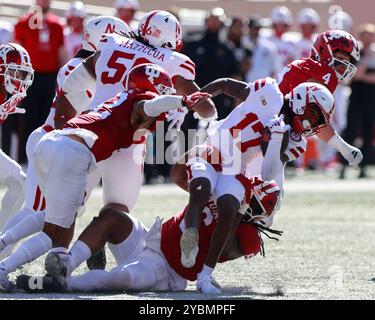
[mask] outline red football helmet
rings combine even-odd
[[[316,60],[333,68],[335,71],[339,80],[348,81],[353,77],[357,70],[355,64],[360,60],[360,52],[358,42],[352,35],[345,31],[341,30],[329,30],[319,35],[316,40],[311,51],[311,57]],[[334,57],[335,52],[343,52],[350,55],[350,61],[345,61]],[[343,72],[338,72],[335,67],[342,65],[346,68]]]
[[[263,219],[271,215],[275,209],[277,209],[279,206],[281,195],[280,189],[278,185],[274,180],[266,181],[262,180],[259,176],[255,176],[250,179],[248,179],[242,175],[238,175],[237,178],[244,186],[246,190],[245,199],[246,206],[248,206],[244,214],[245,220],[250,221],[255,221]]]
[[[33,81],[34,71],[31,64],[29,54],[21,45],[13,43],[6,44],[0,45],[0,85],[3,85],[8,93],[12,95],[20,93],[25,93]]]
[[[173,94],[176,92],[173,86],[172,81],[167,71],[161,67],[157,65],[149,63],[145,63],[136,66],[131,69],[127,76],[125,86],[126,91],[133,90],[137,92],[143,92],[150,91],[156,93],[160,95]]]

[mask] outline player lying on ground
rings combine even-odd
[[[360,59],[360,52],[357,40],[347,32],[340,30],[329,30],[319,35],[316,40],[311,51],[310,57],[297,60],[286,66],[278,76],[277,82],[283,95],[287,94],[298,85],[305,82],[317,82],[327,87],[332,94],[336,90],[339,80],[347,82],[351,80],[357,70],[356,65]],[[322,140],[327,143],[337,150],[348,162],[352,166],[357,167],[363,158],[361,151],[357,148],[346,143],[329,124],[316,135]]]
[[[18,44],[12,43],[0,44],[0,125],[4,122],[9,115],[17,113],[25,113],[24,109],[18,108],[19,103],[26,97],[26,93],[33,81],[34,69],[33,71],[29,55],[25,49]],[[0,150],[0,183],[6,186],[7,190],[1,202],[0,221],[0,232],[14,213],[18,212],[22,205],[24,198],[23,193],[25,174],[22,170],[21,166]]]
[[[149,129],[161,114],[173,109],[185,107],[190,109],[199,101],[209,98],[209,94],[197,92],[189,96],[173,96],[166,93],[174,93],[172,81],[167,72],[160,67],[152,64],[143,64],[133,68],[128,76],[126,90],[105,103],[99,106],[93,111],[79,116],[72,119],[65,125],[63,130],[55,130],[45,135],[37,145],[34,152],[34,158],[39,185],[46,199],[47,204],[45,221],[42,232],[37,234],[21,245],[22,249],[18,255],[14,254],[0,263],[0,289],[7,290],[12,287],[12,283],[8,281],[7,274],[22,264],[32,261],[53,248],[60,247],[68,248],[67,237],[74,225],[77,212],[83,202],[88,173],[96,167],[96,163],[108,158],[116,150],[130,146],[134,141],[144,139]],[[53,267],[53,259],[49,260],[50,255],[46,257],[46,270]]]
[[[76,250],[65,256],[53,253],[58,262],[54,265],[60,270],[56,270],[55,277],[43,277],[43,291],[104,291],[127,290],[152,291],[176,291],[186,289],[187,280],[196,281],[198,273],[202,268],[213,231],[217,225],[218,211],[212,197],[206,204],[202,212],[199,230],[201,248],[194,268],[186,268],[181,265],[179,243],[184,225],[183,220],[187,207],[164,223],[158,218],[149,231],[138,219],[128,213],[121,211],[121,206],[115,205],[107,205],[101,211],[98,219],[91,223],[82,233],[77,242],[80,246],[80,250]],[[244,208],[248,209],[245,215],[238,214],[237,219],[242,220],[226,245],[220,258],[221,263],[242,257],[251,258],[260,252],[262,242],[257,226],[250,223],[269,214],[277,204],[279,200],[279,189],[276,183],[272,181],[262,181],[258,176],[250,180],[243,177],[237,177],[244,183],[246,190],[246,197],[244,201]],[[117,266],[110,271],[92,270],[82,275],[69,277],[60,276],[64,274],[67,276],[93,253],[102,248],[107,243],[116,260]],[[29,276],[21,275],[17,280],[17,287],[32,292],[36,292],[28,286],[32,281]],[[264,206],[268,207],[267,212],[263,211]]]
[[[190,197],[188,210],[185,216],[186,229],[181,239],[181,263],[186,267],[194,266],[199,249],[198,245],[199,241],[198,231],[200,214],[211,193],[217,202],[220,220],[213,234],[212,241],[203,270],[199,273],[199,278],[209,279],[230,235],[236,227],[235,218],[245,191],[243,187],[236,179],[236,174],[245,174],[251,161],[262,156],[261,144],[264,139],[265,125],[269,125],[268,139],[272,140],[270,146],[274,145],[272,141],[277,142],[282,140],[284,135],[288,136],[291,126],[295,134],[308,136],[315,135],[319,130],[327,125],[334,111],[333,95],[324,86],[314,83],[307,83],[297,86],[292,92],[290,98],[283,97],[275,81],[269,77],[249,84],[231,79],[219,79],[206,86],[201,90],[209,92],[214,96],[224,93],[243,102],[232,111],[227,118],[215,124],[207,130],[209,135],[206,145],[198,156],[191,158],[188,163],[192,176],[189,186]],[[283,168],[280,158],[280,150],[275,149],[275,155],[267,165],[266,171],[268,175],[276,177],[279,172],[283,172]]]
[[[22,209],[12,217],[1,231],[0,242],[0,261],[7,257],[12,251],[17,242],[26,237],[42,230],[44,222],[46,202],[37,183],[33,153],[36,145],[44,135],[54,129],[55,103],[56,95],[50,111],[44,125],[33,131],[27,140],[26,149],[28,164],[24,190],[25,194],[25,203]],[[61,89],[63,84],[67,76],[86,58],[93,54],[98,46],[103,34],[111,32],[115,32],[119,34],[127,34],[130,30],[127,25],[118,18],[105,16],[100,16],[88,20],[85,25],[82,43],[82,49],[78,51],[74,58],[61,68],[57,76],[57,94]],[[101,176],[92,174],[88,177],[88,181],[85,192],[85,202],[89,197],[93,188],[98,182]],[[88,101],[91,101],[93,88],[86,87],[85,93]],[[7,174],[15,171],[4,165],[0,167],[6,169]],[[87,110],[85,109],[76,109],[77,114]],[[3,200],[5,203],[8,196],[6,195]],[[79,213],[83,213],[84,209],[82,208]],[[62,247],[58,251],[65,251]],[[79,105],[80,108],[84,108],[84,105]],[[17,194],[22,195],[21,190]]]

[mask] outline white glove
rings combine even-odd
[[[351,146],[351,151],[343,153],[342,154],[343,157],[348,161],[349,165],[355,167],[353,168],[357,168],[360,163],[362,162],[363,158],[362,152],[357,148],[353,146]]]
[[[266,126],[269,128],[271,135],[279,135],[283,136],[284,133],[290,129],[290,125],[285,124],[284,120],[283,122],[284,116],[285,115],[280,115],[282,116],[276,116],[271,119],[267,124]]]
[[[178,132],[179,131],[181,130],[181,126],[184,121],[185,117],[188,112],[188,110],[186,107],[182,107],[182,108],[175,109],[168,112],[166,119],[170,123],[168,127],[168,130],[171,130],[175,125]]]
[[[26,97],[26,93],[19,93],[11,96],[7,101],[0,105],[0,118],[1,120],[5,120],[8,116],[10,114],[17,114],[15,113],[23,114],[27,111],[26,110],[22,108],[17,107],[20,102]]]
[[[335,133],[333,137],[328,141],[329,146],[330,145],[340,152],[343,157],[348,161],[349,165],[350,165],[356,168],[363,159],[363,156],[361,151],[357,148],[347,143],[336,133]]]

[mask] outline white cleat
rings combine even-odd
[[[217,295],[222,293],[220,285],[211,277],[206,277],[208,278],[198,279],[197,282],[196,288],[197,286],[197,291],[202,293],[207,294]]]
[[[8,276],[4,269],[0,268],[0,292],[8,292],[12,291],[15,287],[15,286],[10,280],[9,282]]]
[[[187,228],[183,233],[180,240],[181,256],[181,264],[186,268],[190,268],[194,266],[195,264],[197,255],[199,251],[199,246],[198,248],[199,241],[199,237],[198,230],[194,228]]]

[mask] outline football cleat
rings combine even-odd
[[[19,275],[16,280],[16,285],[17,289],[21,289],[28,293],[38,293],[57,292],[61,292],[65,291],[67,285],[65,279],[65,278],[60,277],[58,280],[49,276],[39,277],[31,276],[27,275]]]
[[[197,291],[201,293],[208,294],[216,294],[214,295],[220,294],[222,293],[220,285],[211,277],[206,277],[208,278],[198,279],[197,282]]]
[[[186,268],[190,268],[194,266],[195,264],[197,255],[199,251],[199,246],[198,248],[199,241],[199,237],[198,230],[194,228],[187,228],[183,233],[180,240],[181,256],[181,264]]]
[[[47,276],[54,278],[57,281],[65,281],[65,279],[70,273],[68,269],[68,267],[61,254],[60,254],[56,252],[49,252],[45,260],[45,269],[47,273]]]
[[[86,262],[87,266],[89,270],[105,270],[106,264],[106,256],[105,247],[102,248],[102,249],[98,251],[95,255],[91,256]]]
[[[15,285],[8,279],[8,276],[4,269],[0,268],[0,292],[10,292],[14,290],[15,289]]]

